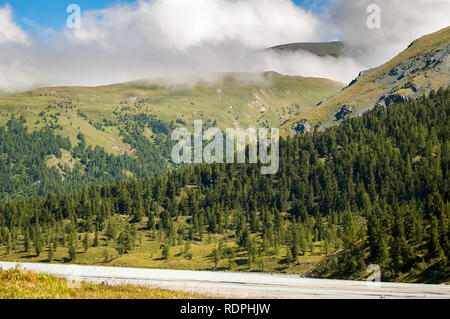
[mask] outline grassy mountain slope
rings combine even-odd
[[[421,38],[412,43],[407,49],[385,64],[377,68],[361,73],[359,77],[343,90],[309,112],[293,119],[284,127],[287,131],[292,124],[306,118],[313,125],[321,124],[323,128],[333,124],[336,119],[335,114],[345,105],[351,107],[354,115],[358,115],[377,106],[387,106],[394,102],[401,102],[408,98],[415,98],[434,89],[450,85],[449,67],[450,63],[449,55],[450,49],[450,26],[439,31]]]
[[[32,131],[47,126],[57,126],[56,132],[70,139],[73,144],[78,142],[77,136],[80,131],[85,135],[88,144],[102,147],[109,153],[115,154],[132,153],[132,147],[124,142],[119,133],[120,115],[142,113],[154,116],[165,123],[178,120],[189,125],[197,118],[212,123],[217,120],[217,126],[223,128],[238,125],[242,127],[268,125],[277,127],[290,117],[310,111],[317,102],[337,92],[343,85],[329,80],[313,78],[290,77],[270,72],[261,75],[229,74],[215,84],[201,83],[192,87],[175,86],[170,88],[142,82],[121,84],[101,87],[66,87],[42,88],[10,96],[0,97],[0,125],[4,125],[11,115],[24,116],[27,125]],[[104,122],[112,124],[105,127]],[[150,136],[152,132],[145,132]]]

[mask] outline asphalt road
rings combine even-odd
[[[294,299],[307,298],[347,298],[358,299],[375,298],[439,298],[450,299],[450,286],[444,285],[409,284],[387,283],[369,283],[365,282],[319,279],[309,279],[296,276],[254,273],[240,273],[188,271],[128,268],[88,266],[29,263],[0,262],[0,267],[4,270],[13,269],[17,266],[24,270],[49,274],[76,282],[81,281],[95,283],[102,283],[110,285],[128,284],[167,289],[218,297],[229,298],[250,298],[254,299],[275,298],[290,298]]]

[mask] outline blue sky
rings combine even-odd
[[[98,9],[107,7],[117,3],[132,3],[136,0],[48,0],[41,0],[37,1],[33,0],[0,0],[0,7],[3,7],[7,2],[12,6],[14,13],[14,20],[25,30],[32,32],[37,31],[41,28],[51,28],[55,30],[58,30],[64,27],[67,16],[66,9],[69,4],[75,3],[79,5],[82,10]],[[317,12],[323,4],[329,0],[293,0],[293,2],[307,9]]]
[[[34,31],[37,25],[46,28],[52,28],[56,30],[63,28],[67,17],[66,9],[69,4],[75,3],[79,5],[83,10],[96,9],[107,7],[116,3],[130,3],[135,1],[133,0],[56,0],[41,0],[37,1],[33,0],[0,0],[0,7],[3,7],[7,3],[9,3],[13,9],[15,21],[24,29],[28,31]]]

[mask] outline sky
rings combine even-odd
[[[73,3],[79,5],[82,10],[90,10],[107,8],[119,4],[135,4],[137,0],[57,0],[41,0],[37,1],[23,0],[0,0],[0,8],[9,3],[14,9],[15,19],[18,24],[25,30],[39,34],[44,30],[50,28],[54,30],[60,30],[64,28],[67,19],[66,8]],[[316,1],[318,0],[292,0],[295,4],[304,8],[315,12],[319,12],[321,7],[329,0]]]
[[[14,18],[19,25],[25,30],[33,32],[38,32],[40,31],[38,27],[45,28],[51,28],[55,30],[60,30],[65,27],[67,16],[66,9],[69,5],[74,3],[79,5],[82,10],[87,10],[100,9],[108,7],[118,3],[131,3],[135,0],[62,0],[41,0],[37,1],[29,0],[0,0],[0,7],[3,7],[7,3],[14,8]]]
[[[19,91],[40,86],[63,85],[99,85],[144,79],[164,78],[174,82],[193,83],[197,80],[205,80],[220,72],[253,72],[274,71],[288,75],[320,77],[348,83],[363,70],[380,65],[403,50],[415,39],[449,25],[450,0],[407,0],[377,0],[148,0],[57,0],[0,0],[0,93]],[[286,43],[327,41],[344,40],[353,48],[352,55],[338,58],[320,58],[304,53],[291,53],[277,54],[260,50],[268,47]],[[81,29],[66,28],[66,7],[72,3],[78,4],[82,9]],[[368,28],[368,6],[375,3],[380,7],[380,28]]]

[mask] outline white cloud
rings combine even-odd
[[[393,57],[405,49],[413,41],[422,36],[449,26],[450,1],[446,0],[352,0],[333,0],[328,13],[327,20],[331,28],[340,30],[341,38],[362,49],[359,60],[368,67],[378,65]],[[366,9],[369,4],[378,4],[381,9],[381,29],[368,29],[367,24],[367,16]]]
[[[134,5],[117,5],[106,9],[82,12],[82,28],[65,31],[54,36],[53,47],[41,45],[36,40],[30,49],[25,52],[18,50],[13,54],[0,53],[1,64],[14,74],[13,79],[4,73],[0,73],[0,87],[7,90],[20,88],[20,81],[26,78],[21,88],[29,88],[32,82],[41,85],[96,85],[156,77],[173,77],[179,78],[204,77],[217,72],[239,71],[246,72],[258,72],[266,70],[265,60],[255,50],[282,43],[300,41],[312,41],[319,36],[320,24],[318,18],[296,6],[289,0],[143,0]],[[9,17],[8,23],[13,24]]]
[[[12,10],[10,6],[6,4],[6,6],[0,9],[0,44],[9,42],[21,44],[25,44],[28,43],[28,38],[24,31],[14,23],[13,18]]]
[[[280,54],[273,52],[268,52],[264,54],[264,60],[266,64],[266,68],[270,70],[276,70],[280,73],[293,76],[298,75],[309,77],[316,77],[325,78],[337,81],[348,82],[354,78],[364,67],[364,66],[354,59],[349,57],[341,57],[337,58],[333,57],[320,57],[306,53],[296,52]]]
[[[182,50],[208,43],[215,43],[232,40],[240,42],[250,48],[261,48],[286,42],[300,41],[310,41],[317,39],[320,23],[316,17],[293,4],[290,0],[153,0],[153,1],[139,1],[137,8],[133,6],[120,6],[104,10],[86,12],[83,17],[83,28],[65,34],[73,40],[83,42],[96,41],[105,45],[119,44],[126,40],[143,44],[149,46]]]
[[[410,42],[418,37],[447,26],[450,0],[333,0],[319,17],[294,5],[290,0],[142,0],[133,5],[117,5],[106,9],[83,12],[81,29],[67,30],[53,35],[53,44],[43,44],[26,33],[14,23],[10,6],[0,8],[0,89],[9,91],[29,88],[38,85],[96,85],[158,77],[173,77],[179,81],[208,76],[217,72],[259,72],[271,70],[286,74],[322,77],[348,82],[363,69],[376,66],[403,50]],[[257,51],[262,48],[285,43],[308,41],[335,40],[339,37],[361,49],[358,54],[350,58],[320,58],[300,53],[277,54]],[[376,2],[380,4],[382,11],[382,29],[371,30],[366,27],[366,5]]]
[[[0,93],[5,92],[9,92],[30,87],[35,85],[34,63],[30,63],[30,60],[24,57],[23,53],[31,49],[31,40],[27,34],[13,21],[13,15],[12,8],[8,5],[0,8]]]

